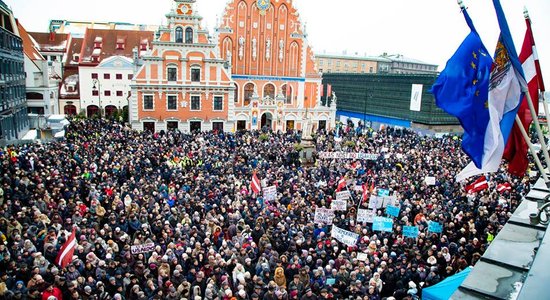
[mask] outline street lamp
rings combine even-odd
[[[99,113],[100,119],[102,116],[102,112],[101,95],[101,84],[99,80],[98,79],[94,79],[93,82],[93,86],[92,88],[95,92],[96,90],[98,91],[99,109]]]

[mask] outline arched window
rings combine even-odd
[[[183,43],[183,29],[180,27],[176,27],[175,32],[175,42],[178,43]]]
[[[273,84],[266,84],[264,87],[263,95],[264,99],[266,97],[270,97],[268,98],[274,99],[275,97],[275,88]]]
[[[281,88],[281,92],[282,94],[285,98],[285,104],[292,104],[292,86],[291,86],[288,84],[284,84]]]
[[[252,83],[247,83],[244,88],[244,104],[245,106],[250,104],[250,101],[254,93],[254,84]]]
[[[238,100],[239,92],[239,88],[237,84],[235,82],[234,84],[235,89],[234,94],[234,102],[237,103],[238,103],[239,99]]]
[[[189,43],[187,44],[193,43],[193,29],[191,27],[187,27],[185,31],[185,43]]]

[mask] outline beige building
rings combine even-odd
[[[321,54],[316,54],[315,57],[316,64],[320,72],[325,73],[353,73],[357,74],[366,73],[388,73],[391,66],[391,60],[379,57],[359,56],[343,55]]]
[[[389,55],[386,53],[380,56],[366,56],[339,54],[316,54],[315,57],[316,64],[320,72],[325,73],[339,73],[358,74],[379,73],[402,74],[437,74],[438,65],[431,64],[415,59],[406,57],[400,54],[395,54]]]

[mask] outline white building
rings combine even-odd
[[[81,107],[86,109],[88,117],[92,116],[99,113],[100,106],[104,115],[108,116],[121,109],[127,108],[130,95],[130,86],[134,72],[134,65],[132,59],[122,56],[111,56],[102,61],[98,66],[79,66],[80,89]]]

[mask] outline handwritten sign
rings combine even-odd
[[[347,209],[347,201],[345,200],[333,200],[331,203],[331,209],[337,211],[346,211]]]
[[[384,189],[378,188],[377,191],[378,196],[389,196],[389,191],[388,189]]]
[[[362,261],[367,261],[368,259],[368,254],[359,252],[357,254],[357,260]]]
[[[425,179],[425,183],[428,185],[432,185],[432,186],[436,184],[436,178],[432,176],[426,176]]]
[[[393,230],[393,221],[391,218],[379,217],[374,217],[373,220],[373,231],[377,231],[392,232]]]
[[[399,217],[400,207],[389,205],[386,208],[386,214],[393,217]]]
[[[443,228],[441,224],[437,222],[431,221],[428,224],[428,231],[434,233],[441,233]]]
[[[346,200],[350,199],[351,196],[349,191],[345,190],[347,191],[341,191],[336,193],[336,199],[337,201],[342,200]]]
[[[136,254],[152,252],[154,250],[155,246],[155,244],[153,243],[146,243],[148,244],[137,245],[133,245],[130,249],[132,254]]]
[[[336,152],[319,152],[319,158],[322,159],[346,159],[367,160],[377,160],[378,156],[377,154],[359,153]]]
[[[272,201],[276,200],[277,192],[276,186],[270,186],[263,189],[263,195],[265,200],[268,201]]]
[[[413,238],[417,238],[419,233],[419,231],[418,227],[414,226],[403,226],[403,236]]]
[[[355,185],[354,187],[354,191],[363,191],[363,187],[360,185]]]
[[[364,222],[368,223],[372,223],[375,214],[374,210],[360,209],[359,208],[357,215],[357,222],[359,223]]]
[[[333,220],[335,215],[333,210],[332,209],[320,208],[316,208],[315,212],[314,221],[315,224],[321,224],[332,225]]]
[[[348,246],[354,246],[357,242],[359,235],[355,233],[339,228],[333,225],[332,227],[331,234],[332,238],[333,238],[339,241]]]

